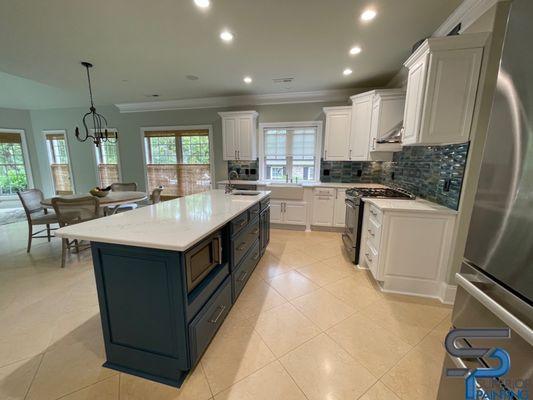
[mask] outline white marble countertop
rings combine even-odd
[[[225,194],[223,190],[212,190],[180,198],[90,221],[65,227],[54,232],[57,237],[86,240],[100,242],[143,247],[179,251],[184,251],[208,235],[221,227],[250,207],[269,195],[269,191],[261,191],[257,196],[240,196]]]
[[[386,188],[387,186],[381,184],[373,183],[347,183],[325,182],[301,182],[300,185],[305,188],[308,187],[319,187],[342,188],[364,187],[369,188]],[[267,186],[267,188],[269,184],[277,184],[274,182],[270,182],[258,180],[232,180],[231,183],[238,185],[250,185]],[[230,182],[227,180],[217,181],[218,184],[227,184]],[[280,182],[283,184],[285,182]],[[295,186],[298,184],[294,184]]]
[[[455,215],[458,213],[457,211],[440,205],[423,199],[405,200],[407,199],[388,199],[366,198],[364,196],[363,201],[374,205],[381,210],[386,211],[414,211],[436,213]]]

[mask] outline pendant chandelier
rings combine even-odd
[[[93,64],[86,62],[80,62],[86,69],[91,106],[90,107],[90,111],[83,116],[84,134],[80,134],[80,130],[76,126],[75,135],[80,142],[84,142],[91,139],[97,148],[103,142],[116,143],[118,138],[118,132],[108,132],[106,118],[102,115],[96,112],[94,104],[89,69],[93,67]],[[92,128],[89,130],[88,122],[90,125],[92,120]]]

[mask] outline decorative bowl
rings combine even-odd
[[[108,195],[109,191],[102,190],[98,188],[92,188],[89,193],[94,196],[97,197],[104,197]]]

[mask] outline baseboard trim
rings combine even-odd
[[[456,287],[457,286],[449,285],[445,282],[431,281],[405,277],[397,277],[387,276],[384,282],[381,283],[382,292],[393,293],[423,297],[437,299],[444,304],[453,305],[455,297]]]
[[[441,284],[439,290],[439,299],[440,299],[442,303],[447,304],[453,305],[454,303],[457,289],[457,285],[451,285],[444,282],[441,282]]]

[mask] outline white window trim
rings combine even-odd
[[[98,158],[95,144],[91,147],[93,148],[94,161],[97,185],[99,186],[102,183],[99,181]],[[117,143],[117,157],[118,169],[119,181],[122,181],[122,170],[120,152],[120,146],[118,140]],[[108,132],[114,133],[118,133],[118,129],[116,128],[107,128]],[[90,129],[91,133],[93,134],[95,133],[95,129]]]
[[[13,133],[21,135],[21,140],[23,155],[24,164],[27,176],[28,185],[29,189],[34,187],[33,175],[29,156],[29,152],[28,148],[25,134],[25,130],[21,129],[0,128],[0,133]],[[12,195],[10,196],[5,196],[0,198],[7,200],[18,199],[18,195]]]
[[[296,122],[286,122],[260,123],[258,131],[259,138],[258,142],[259,146],[259,180],[264,181],[271,182],[265,178],[264,157],[264,129],[281,128],[316,127],[315,158],[314,182],[318,182],[320,178],[320,165],[322,150],[323,121],[300,121]]]
[[[212,125],[187,125],[185,126],[169,126],[147,127],[141,127],[140,132],[144,175],[145,185],[146,191],[150,190],[148,187],[147,162],[146,155],[145,136],[145,132],[169,131],[172,130],[208,130],[209,144],[210,159],[209,159],[211,179],[211,188],[215,187],[215,175],[213,141],[213,130]]]
[[[51,154],[50,154],[46,137],[47,134],[60,134],[64,135],[66,146],[67,151],[68,159],[69,172],[71,180],[73,194],[76,194],[76,189],[75,180],[72,167],[72,161],[69,141],[66,129],[59,129],[55,130],[43,130],[42,132],[45,148],[46,148],[48,165],[48,171],[52,186],[53,196],[56,196],[56,190],[52,174],[52,171],[50,167],[51,163]]]

